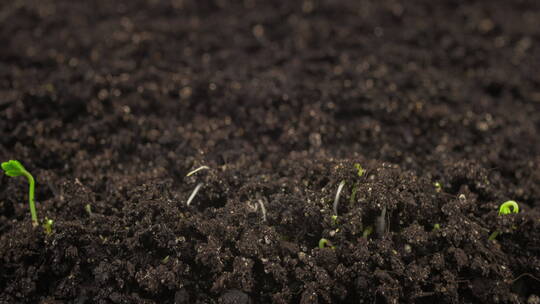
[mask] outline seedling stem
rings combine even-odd
[[[1,167],[5,174],[11,177],[24,176],[28,180],[29,186],[29,204],[32,222],[33,227],[37,227],[39,225],[35,205],[35,181],[33,177],[24,167],[19,161],[15,160],[9,160],[11,161],[1,163]]]

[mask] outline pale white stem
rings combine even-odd
[[[380,217],[379,215],[376,219],[376,232],[379,237],[381,237],[385,234],[386,228],[386,214],[387,210],[386,206],[384,206],[381,212]]]
[[[345,181],[342,181],[339,185],[336,194],[335,199],[333,205],[333,211],[335,216],[339,215],[338,214],[338,207],[340,196],[340,195],[345,184]]]
[[[266,209],[265,207],[262,199],[259,199],[258,202],[261,209],[262,216],[263,220],[263,222],[266,222],[267,219],[266,214]]]
[[[189,172],[186,176],[188,177],[198,172],[199,171],[209,169],[211,169],[207,166],[202,166]]]
[[[200,184],[197,184],[195,188],[189,197],[187,201],[187,206],[190,206],[191,203],[194,198],[200,189],[203,185],[203,183],[198,183]]]

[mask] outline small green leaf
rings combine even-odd
[[[19,161],[15,160],[10,160],[7,162],[3,162],[1,165],[2,169],[5,173],[7,175],[11,177],[23,176],[26,171],[24,167]]]
[[[364,176],[362,175],[366,172],[365,171],[359,163],[355,163],[354,166],[357,170],[357,174],[359,177]]]

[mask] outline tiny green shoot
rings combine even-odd
[[[28,180],[29,186],[29,204],[32,222],[33,227],[37,227],[39,224],[37,214],[35,206],[35,181],[33,177],[24,167],[19,161],[15,160],[10,160],[7,162],[3,162],[1,165],[2,170],[4,171],[7,176],[13,177],[24,176]]]
[[[324,238],[321,238],[318,245],[320,249],[322,249],[326,247],[330,247],[331,249],[335,249],[335,248],[331,243],[330,241]]]
[[[440,182],[436,182],[433,184],[435,188],[435,190],[437,193],[441,192],[442,188],[442,186]]]
[[[365,171],[359,163],[355,163],[354,166],[357,170],[357,175],[360,177],[364,175]]]
[[[364,229],[362,237],[366,238],[370,235],[371,235],[373,231],[373,227],[372,226],[368,226]]]
[[[52,233],[53,226],[54,222],[52,219],[46,218],[45,217],[45,221],[43,225],[44,230],[46,235],[51,235]]]
[[[90,204],[86,204],[84,208],[88,215],[91,216],[93,215],[91,206]]]
[[[440,229],[440,225],[441,224],[438,223],[434,224],[432,232],[433,231],[435,231]]]
[[[518,204],[514,201],[513,200],[509,200],[500,205],[498,216],[510,214],[511,213],[517,213],[519,212],[519,208]],[[497,236],[502,232],[499,231],[495,231],[489,236],[488,240],[495,240]]]
[[[513,200],[509,200],[502,204],[501,205],[499,209],[499,215],[504,215],[512,213],[517,213],[519,212],[519,208],[518,204],[514,201]],[[512,209],[512,210],[510,209],[511,207]]]
[[[352,191],[349,203],[352,204],[354,204],[356,200],[356,196],[358,189],[359,186],[356,184],[355,186],[354,184]]]

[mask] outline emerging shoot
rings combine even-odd
[[[364,230],[362,236],[362,237],[367,238],[368,238],[368,236],[372,234],[373,230],[373,227],[371,226],[367,226]]]
[[[44,230],[46,235],[50,235],[52,234],[52,230],[54,222],[52,219],[50,219],[46,218],[44,223],[43,226]]]
[[[332,249],[336,248],[331,244],[331,242],[330,241],[324,238],[321,238],[318,245],[320,249],[322,249],[326,247],[330,247]]]
[[[358,190],[358,185],[355,185],[352,190],[351,196],[350,198],[350,202],[349,200],[350,204],[351,204],[355,203],[356,199],[356,195]]]
[[[259,199],[258,202],[261,209],[262,216],[263,222],[266,222],[267,219],[266,214],[266,209],[265,207],[262,199]]]
[[[379,215],[376,219],[376,232],[379,237],[381,237],[385,234],[386,228],[386,213],[387,209],[386,206],[384,206],[381,212],[380,217]]]
[[[345,184],[345,181],[341,181],[341,182],[338,187],[333,205],[333,212],[336,217],[337,217],[338,213],[338,206],[341,193],[343,188]]]
[[[337,225],[337,221],[338,217],[337,215],[332,215],[331,217],[333,225],[335,226]]]
[[[28,180],[29,186],[29,204],[32,222],[32,226],[36,227],[39,225],[35,205],[35,182],[33,177],[24,167],[19,161],[15,160],[10,160],[7,162],[3,162],[1,165],[2,170],[4,171],[7,176],[13,177],[24,176]]]
[[[186,176],[188,177],[198,172],[198,171],[210,169],[208,166],[202,166],[198,168],[193,170],[188,173],[187,174]]]
[[[354,166],[357,170],[357,174],[359,177],[364,176],[362,175],[366,172],[365,171],[359,163],[355,163]]]
[[[514,201],[513,200],[509,200],[500,205],[499,210],[499,216],[504,215],[506,215],[512,213],[517,213],[519,212],[519,208],[518,204]],[[499,231],[495,231],[489,236],[488,240],[495,240],[497,236],[502,232]]]
[[[512,213],[517,213],[519,212],[519,208],[518,204],[514,201],[513,200],[509,200],[502,204],[501,205],[499,209],[499,215],[504,215]],[[511,210],[510,211],[510,206],[513,209]]]
[[[92,211],[91,206],[90,204],[86,204],[84,208],[88,215],[91,216],[93,215]]]
[[[200,189],[203,185],[203,183],[198,183],[195,188],[189,197],[187,201],[187,206],[191,206],[190,205],[196,195],[199,191]]]

